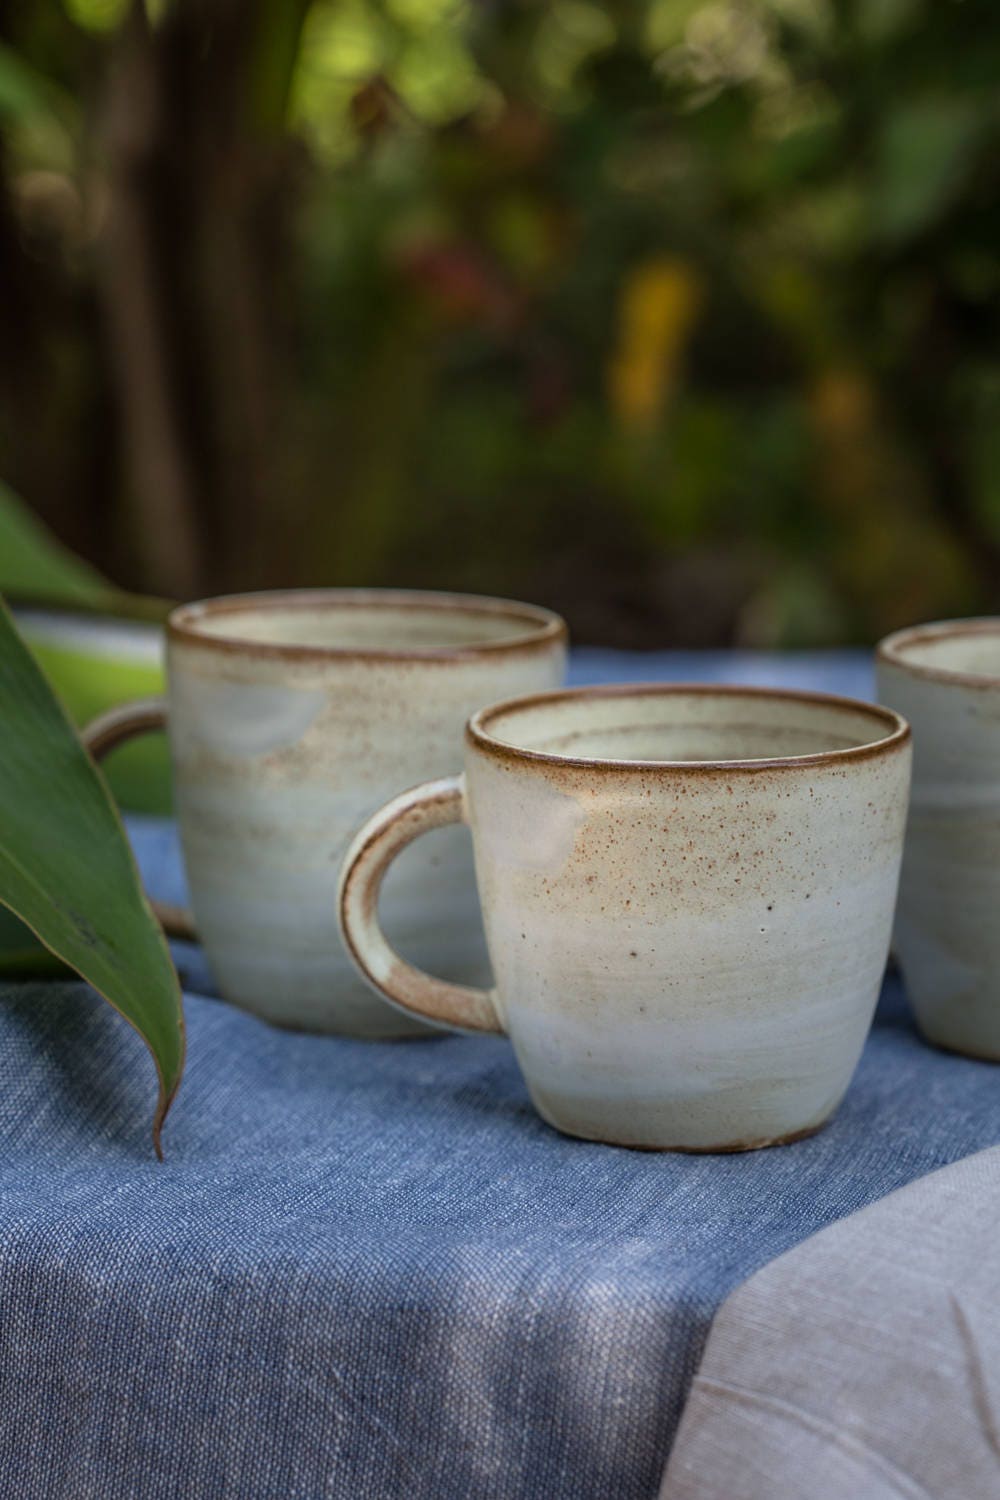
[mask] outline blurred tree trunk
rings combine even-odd
[[[196,469],[188,447],[175,393],[176,377],[170,344],[171,324],[163,295],[167,270],[155,223],[158,152],[165,112],[162,82],[143,5],[135,4],[126,21],[111,71],[104,124],[108,200],[101,244],[101,290],[119,412],[131,535],[145,585],[162,594],[186,595],[198,589],[204,567],[197,519]]]
[[[299,174],[289,171],[289,143],[283,131],[289,85],[308,0],[176,0],[157,27],[150,27],[142,0],[136,0],[119,36],[105,102],[103,135],[109,198],[101,242],[101,284],[120,419],[129,515],[135,519],[131,542],[145,587],[182,597],[213,588],[253,586],[267,576],[268,527],[280,510],[276,488],[281,392],[288,387],[292,321],[281,301],[292,281],[289,215]]]

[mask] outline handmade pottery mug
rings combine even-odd
[[[375,815],[353,840],[341,876],[339,912],[347,945],[370,984],[403,1010],[449,1026],[509,1034],[535,1105],[546,1120],[571,1135],[636,1147],[709,1151],[750,1149],[814,1132],[834,1112],[851,1078],[873,1015],[888,947],[903,839],[910,764],[909,727],[891,710],[823,695],[748,688],[657,686],[583,689],[525,697],[478,711],[466,729],[465,771],[402,793]],[[464,819],[472,829],[479,889],[497,988],[484,992],[422,974],[393,951],[378,924],[380,881],[396,855],[420,833]]]
[[[913,729],[914,771],[894,943],[919,1026],[930,1042],[964,1053],[1000,1062],[1000,669],[1000,619],[977,619],[916,626],[888,636],[877,648],[876,663],[879,697],[908,718]]]
[[[338,868],[349,838],[364,818],[402,784],[461,763],[461,732],[469,713],[502,695],[559,685],[565,671],[566,627],[556,614],[527,604],[456,594],[351,590],[305,591],[230,596],[175,608],[167,625],[168,698],[114,709],[91,726],[84,739],[98,756],[134,733],[167,726],[177,815],[196,927],[223,996],[281,1025],[367,1036],[404,1035],[427,1029],[415,1017],[386,1006],[360,981],[341,944],[333,910]],[[423,965],[445,965],[451,977],[469,981],[489,975],[468,836],[453,829],[400,868],[385,893],[384,921],[406,954]],[[166,926],[183,933],[184,923],[168,912]]]

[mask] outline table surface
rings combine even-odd
[[[176,950],[187,992],[188,1072],[166,1132],[167,1161],[159,1166],[148,1146],[152,1067],[136,1036],[81,983],[7,985],[0,1013],[0,1070],[5,1138],[0,1189],[0,1495],[73,1500],[191,1496],[438,1500],[499,1497],[592,1500],[652,1498],[713,1314],[731,1287],[807,1235],[927,1172],[1000,1140],[1000,1095],[993,1066],[934,1052],[916,1037],[896,978],[890,976],[856,1077],[835,1122],[814,1138],[781,1149],[721,1158],[647,1154],[564,1139],[536,1117],[506,1041],[485,1037],[374,1043],[282,1033],[214,999],[198,952]],[[573,679],[728,680],[798,684],[867,695],[872,682],[864,657],[622,656],[587,651],[573,658]],[[180,878],[171,826],[138,821],[133,836],[153,894],[177,898]]]

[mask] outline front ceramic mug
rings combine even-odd
[[[237,596],[181,606],[170,615],[167,633],[168,702],[127,706],[102,717],[84,737],[98,755],[132,733],[168,723],[178,821],[196,925],[221,991],[229,999],[279,1024],[368,1036],[411,1034],[426,1027],[384,1004],[360,981],[341,944],[334,916],[337,871],[349,839],[362,820],[399,786],[461,762],[461,728],[472,711],[500,695],[559,685],[565,668],[566,629],[559,616],[533,606],[474,596],[332,589]],[[385,923],[408,956],[470,982],[488,975],[468,837],[451,830],[400,868],[385,894]]]
[[[637,1147],[727,1151],[769,1145],[814,1131],[834,1112],[852,1076],[872,1017],[887,952],[902,848],[910,766],[909,727],[891,710],[821,695],[738,688],[649,687],[581,690],[523,698],[478,712],[467,729],[465,772],[398,795],[358,833],[341,872],[340,916],[347,944],[371,983],[398,1006],[452,1026],[509,1033],[536,1107],[549,1122],[572,1135]],[[497,988],[488,992],[459,987],[419,973],[390,948],[377,922],[380,880],[401,848],[425,830],[464,818],[472,828],[478,882]]]
[[[903,713],[913,726],[914,776],[894,943],[920,1028],[930,1041],[963,1053],[1000,1062],[1000,618],[934,623],[897,632],[881,642],[876,656],[880,698]]]

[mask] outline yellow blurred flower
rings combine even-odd
[[[617,346],[608,367],[608,388],[611,405],[621,425],[634,429],[653,427],[677,387],[685,350],[703,298],[702,280],[695,269],[681,260],[658,256],[632,269],[622,289]]]

